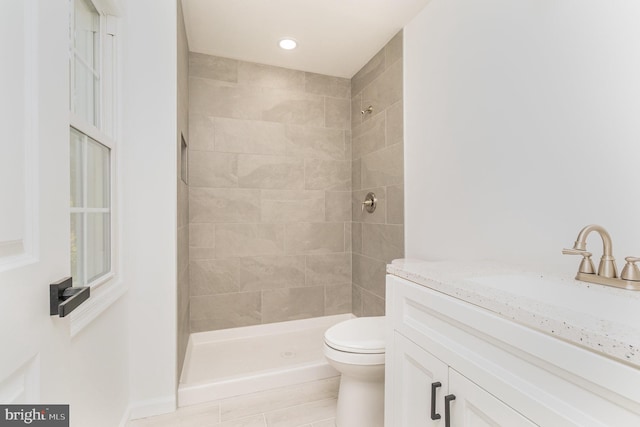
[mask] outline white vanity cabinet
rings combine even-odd
[[[394,333],[394,376],[389,380],[394,382],[391,395],[394,417],[390,425],[406,427],[451,425],[452,427],[468,425],[477,426],[493,425],[516,427],[531,427],[535,424],[445,364],[399,333]],[[446,396],[455,398],[447,403]],[[448,404],[449,412],[445,409]]]
[[[427,283],[418,284],[393,275],[387,275],[387,347],[385,395],[385,427],[400,427],[445,426],[446,396],[454,395],[456,399],[449,402],[449,426],[502,426],[507,427],[530,426],[557,427],[565,426],[640,427],[640,369],[620,362],[512,321],[483,308],[429,288]],[[435,395],[433,412],[441,417],[432,417],[432,390]]]

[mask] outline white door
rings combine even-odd
[[[74,367],[66,363],[69,336],[68,319],[49,316],[49,284],[69,275],[69,148],[68,65],[68,0],[1,0],[0,5],[0,281],[0,403],[68,403],[69,389],[64,374]]]
[[[394,335],[393,388],[390,397],[392,401],[392,415],[393,425],[399,427],[442,426],[444,421],[444,407],[443,400],[448,388],[448,366],[397,332]]]
[[[450,426],[455,427],[525,427],[535,427],[535,424],[513,409],[453,369],[449,369],[449,393],[455,395],[455,400],[450,402]]]

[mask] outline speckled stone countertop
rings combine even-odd
[[[403,259],[394,261],[386,267],[388,273],[481,307],[501,316],[532,328],[613,358],[640,369],[640,291],[632,291],[577,281],[570,275],[564,276],[537,273],[511,266],[494,263],[427,262],[419,260]]]

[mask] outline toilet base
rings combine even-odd
[[[371,381],[353,377],[347,376],[343,374],[341,377],[337,404],[336,427],[384,427],[384,381],[377,378]]]

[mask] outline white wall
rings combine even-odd
[[[128,283],[130,359],[131,416],[135,418],[173,410],[175,406],[176,380],[176,221],[176,134],[177,82],[176,59],[176,0],[136,0],[127,2],[124,14],[124,33],[123,86],[124,105],[122,146],[124,191],[123,202],[123,276]]]
[[[126,414],[129,403],[129,370],[127,330],[127,306],[122,297],[101,314],[71,340],[67,363],[71,374],[68,379],[71,390],[70,408],[72,415],[72,426],[112,427],[117,425]]]
[[[479,3],[462,0],[433,0],[405,29],[405,107],[406,257],[429,259],[491,259],[522,263],[537,270],[575,273],[580,259],[560,255],[562,247],[571,247],[580,229],[590,223],[600,223],[612,234],[616,258],[621,262],[626,255],[640,254],[640,200],[638,186],[640,173],[640,3],[620,0],[581,1],[577,0],[485,0]],[[589,238],[588,248],[597,260],[603,248],[595,234]]]

